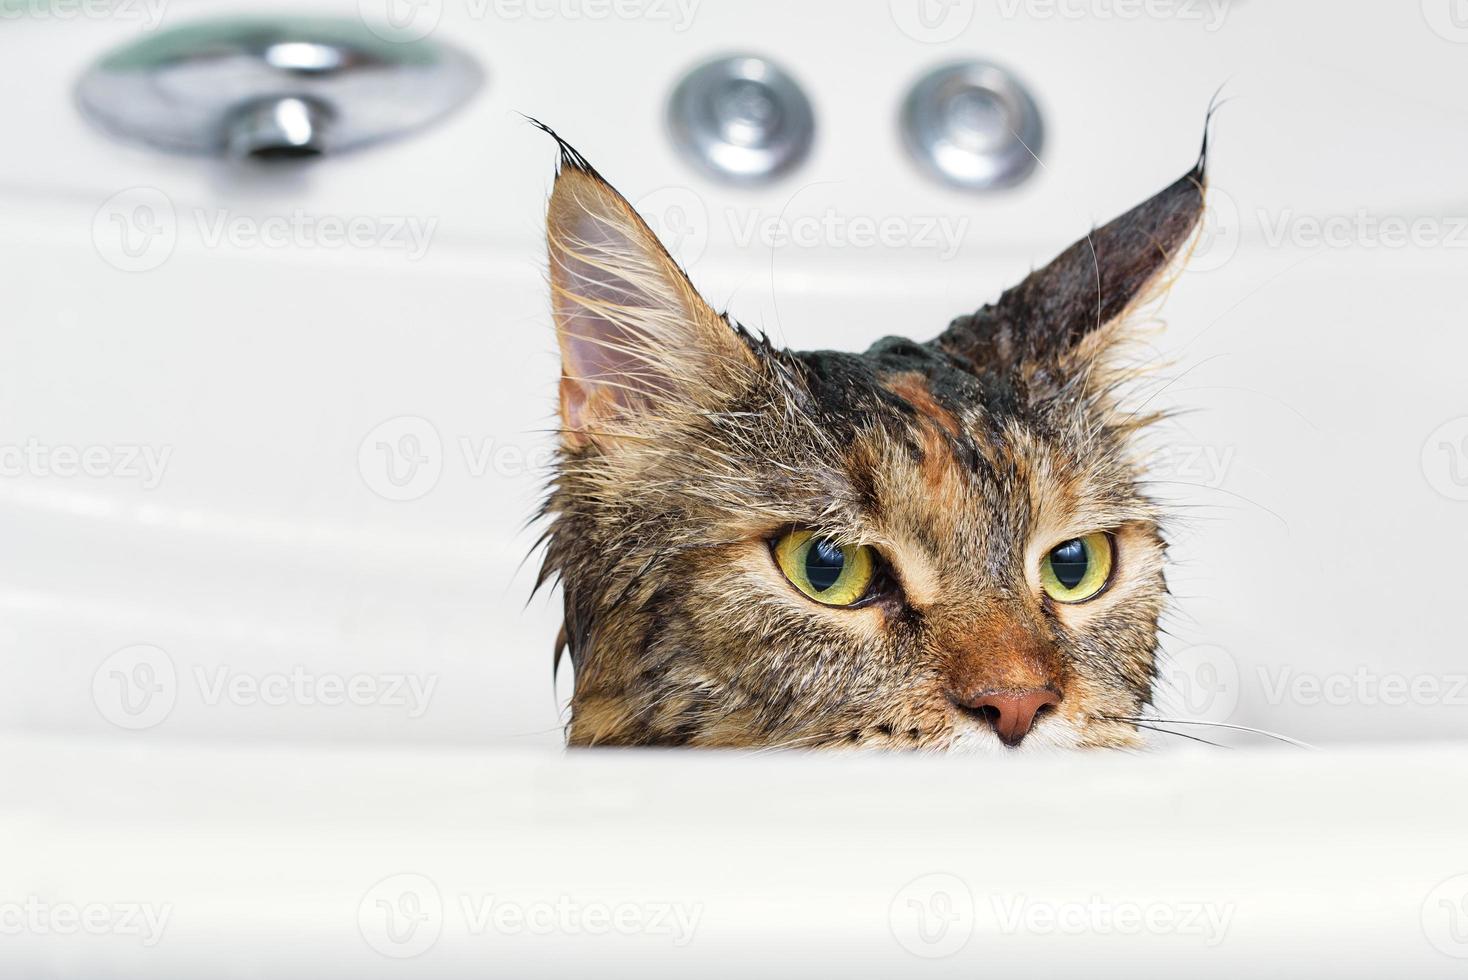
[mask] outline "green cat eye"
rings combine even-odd
[[[1070,539],[1052,548],[1042,561],[1040,572],[1041,584],[1046,594],[1056,601],[1067,603],[1084,602],[1098,595],[1109,582],[1113,566],[1113,547],[1111,537],[1104,532],[1097,532],[1078,538]]]
[[[773,552],[777,563],[785,577],[803,594],[819,603],[834,606],[850,606],[865,597],[874,579],[877,566],[872,548],[864,546],[844,546],[808,530],[795,530],[785,534],[774,543]]]

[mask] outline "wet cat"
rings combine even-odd
[[[1132,439],[1154,417],[1123,411],[1117,390],[1128,374],[1118,354],[1136,310],[1163,290],[1204,214],[1205,158],[1164,190],[1078,241],[991,304],[958,318],[926,343],[890,336],[863,353],[782,351],[710,308],[635,211],[574,149],[558,139],[562,155],[547,218],[552,304],[562,361],[560,456],[544,514],[550,520],[541,581],[558,580],[564,592],[564,623],[556,658],[569,651],[576,675],[567,739],[572,746],[873,747],[1000,752],[1019,747],[1127,747],[1140,743],[1135,720],[1151,698],[1165,584],[1159,507],[1144,492]]]

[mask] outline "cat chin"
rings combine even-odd
[[[1008,757],[1041,755],[1072,751],[1082,747],[1081,733],[1070,720],[1051,716],[1043,720],[1015,747],[1005,746],[991,728],[963,720],[955,722],[954,733],[947,749],[948,754]]]

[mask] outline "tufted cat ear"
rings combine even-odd
[[[733,377],[756,366],[752,352],[727,321],[708,306],[636,211],[573,149],[558,139],[563,156],[548,208],[547,233],[553,312],[562,359],[560,402],[564,439],[573,449],[593,442],[604,448],[632,432],[643,419],[706,404],[722,390],[732,390]]]
[[[1092,232],[988,306],[957,319],[932,343],[981,375],[1021,384],[1028,391],[1051,389],[1113,339],[1112,326],[1121,322],[1130,308],[1154,296],[1193,235],[1204,212],[1207,139],[1196,165],[1163,191]]]

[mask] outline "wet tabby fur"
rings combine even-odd
[[[982,719],[955,703],[972,692],[1049,687],[1062,696],[1019,747],[1132,747],[1139,737],[1129,722],[1151,698],[1159,617],[1166,593],[1158,509],[1142,490],[1132,437],[1149,421],[1118,406],[1119,344],[1137,307],[1160,293],[1203,212],[1204,160],[1165,190],[1082,239],[992,304],[955,320],[929,343],[887,337],[864,353],[780,350],[709,308],[627,202],[565,143],[548,215],[550,282],[564,372],[560,383],[562,450],[545,512],[550,521],[542,581],[558,580],[564,592],[563,646],[576,670],[567,741],[574,746],[878,747],[1008,752]],[[810,528],[881,554],[883,597],[860,609],[829,608],[809,600],[786,581],[772,559],[769,542],[791,527]],[[1111,584],[1089,603],[1056,604],[1039,589],[1038,564],[1061,541],[1099,530],[1113,532],[1117,558]]]

